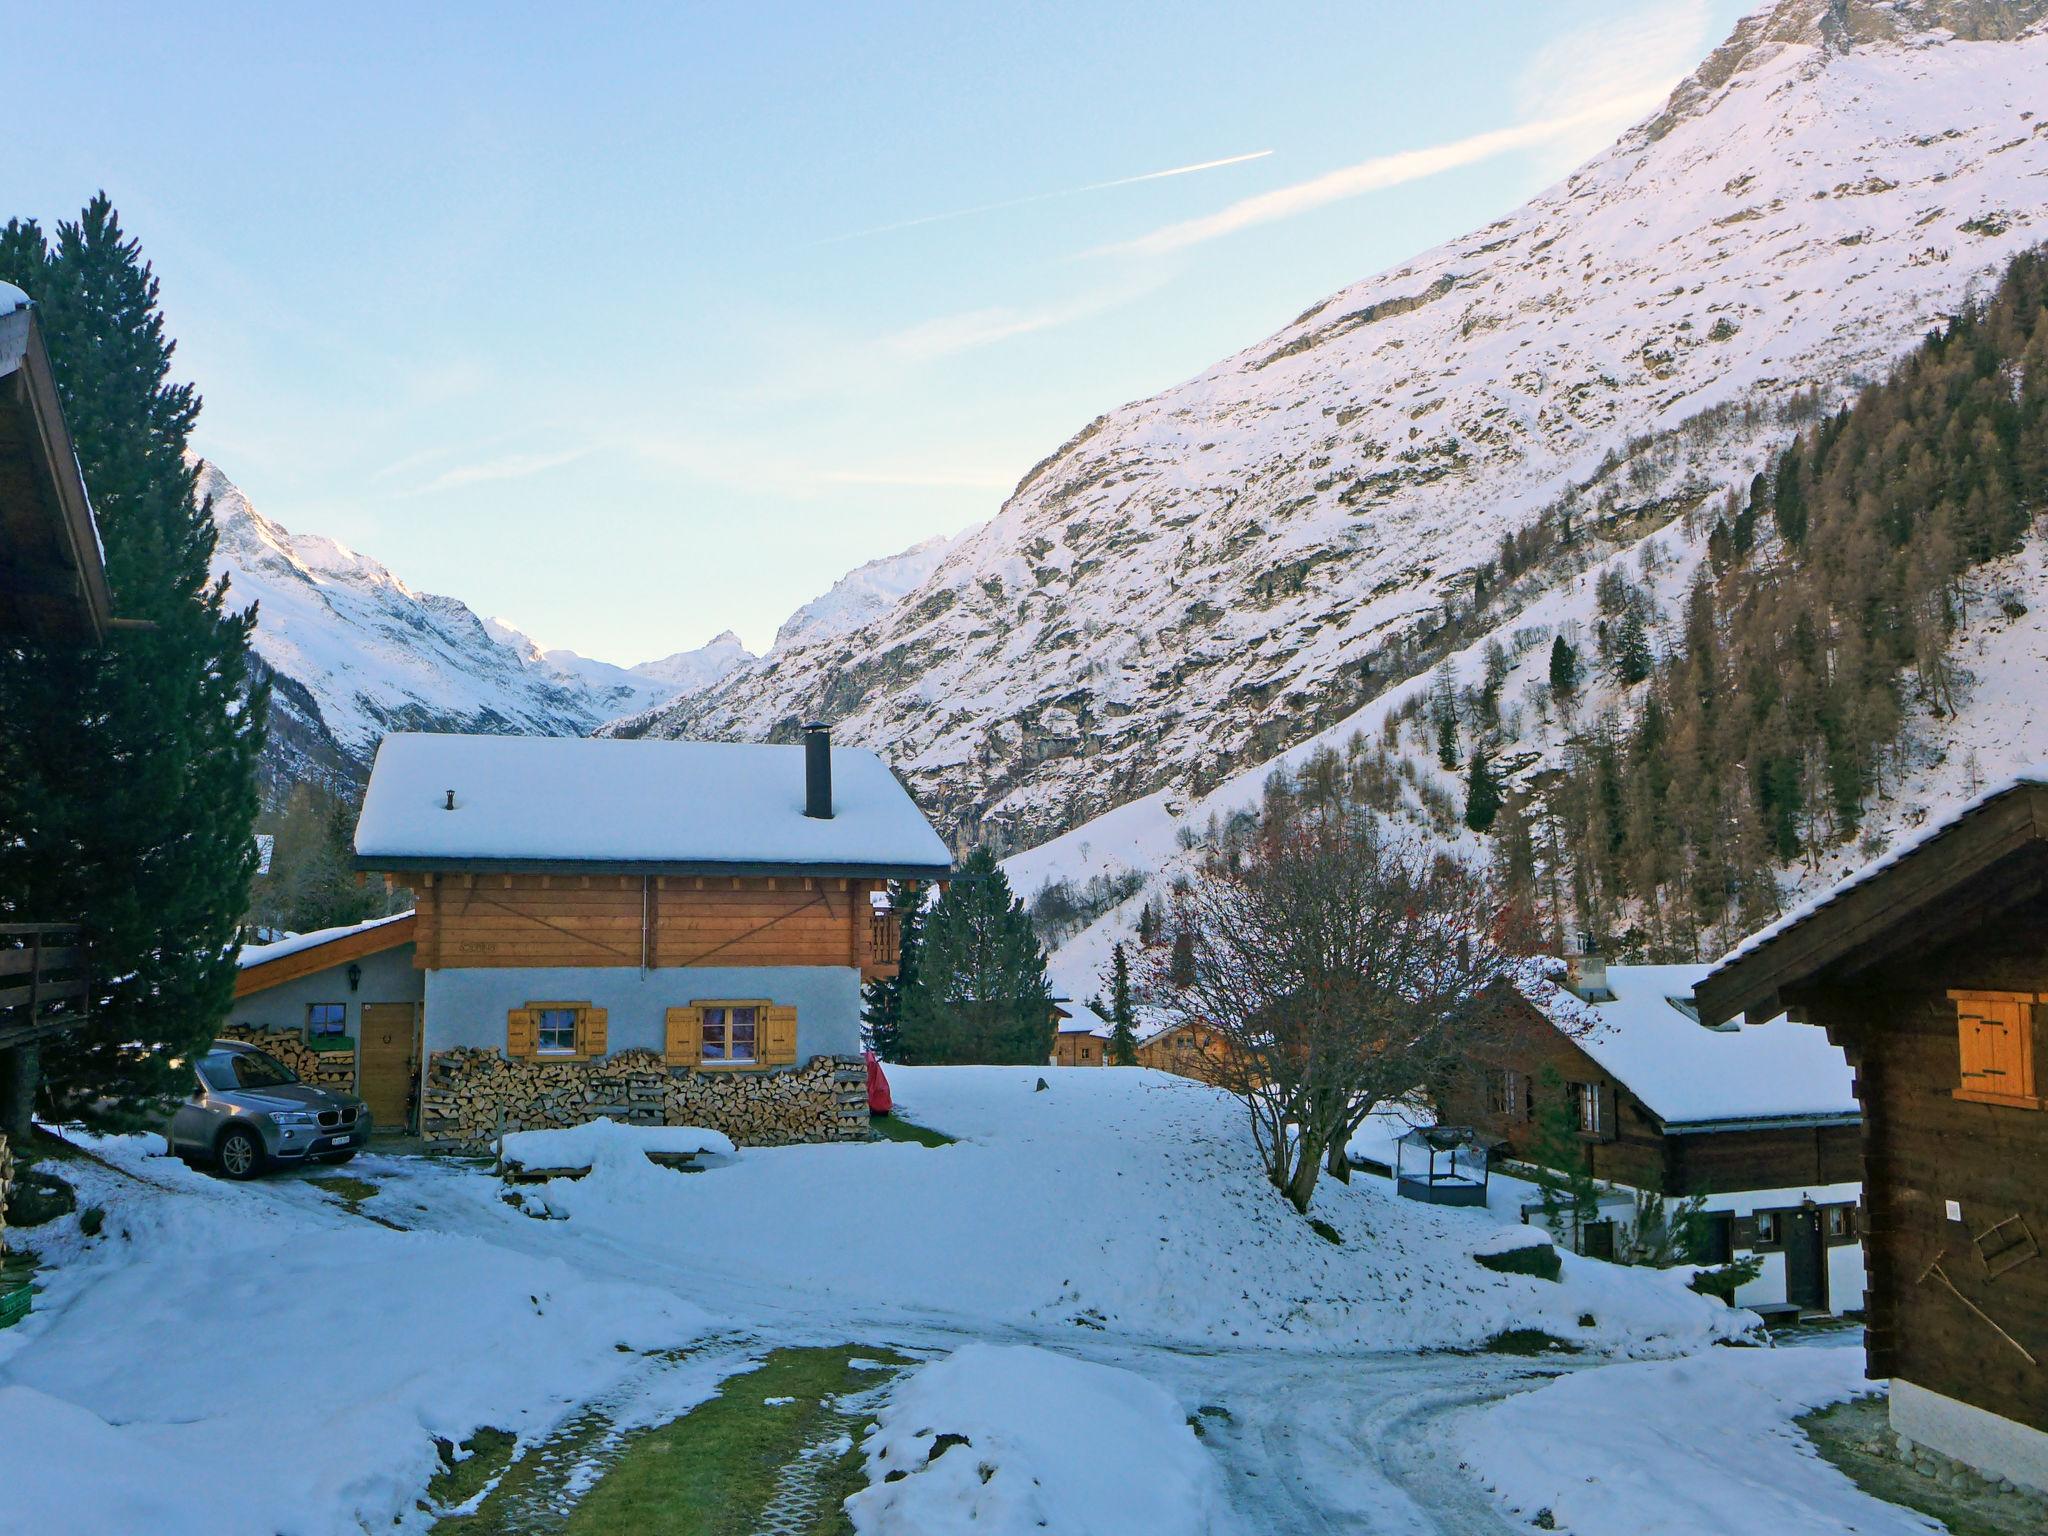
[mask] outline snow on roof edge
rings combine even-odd
[[[345,925],[313,931],[270,943],[241,946],[237,960],[239,968],[248,969],[327,945],[352,936],[413,918],[416,912],[410,909],[404,912],[351,925]]]

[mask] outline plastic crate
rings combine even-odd
[[[25,1281],[11,1286],[0,1287],[0,1328],[5,1328],[17,1322],[30,1311],[33,1289],[32,1285]]]

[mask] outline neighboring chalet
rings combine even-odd
[[[1862,1109],[1870,1283],[1866,1373],[1891,1382],[1890,1419],[1900,1435],[1999,1477],[2048,1491],[2048,1169],[2048,765],[1990,792],[1900,850],[1740,946],[1700,984],[1697,1002],[1708,1022],[1787,1011],[1842,1047],[1855,1071]]]
[[[0,666],[34,666],[37,648],[98,646],[115,626],[96,525],[60,406],[35,309],[19,289],[0,282]],[[86,913],[22,911],[17,892],[0,891],[0,1163],[5,1163],[5,1132],[26,1128],[38,1043],[76,1025],[84,1015],[89,995]]]
[[[1109,1045],[1114,1026],[1086,1004],[1074,1002],[1071,1009],[1056,1001],[1053,1011],[1056,1026],[1052,1064],[1056,1066],[1103,1066],[1109,1064]]]
[[[1556,1136],[1543,1136],[1545,1111],[1559,1130],[1567,1123],[1585,1172],[1617,1191],[1593,1220],[1566,1236],[1577,1251],[1611,1258],[1634,1217],[1636,1192],[1661,1192],[1669,1209],[1686,1196],[1702,1196],[1711,1219],[1718,1262],[1753,1253],[1763,1261],[1762,1274],[1737,1295],[1741,1305],[1815,1312],[1853,1311],[1863,1305],[1864,1277],[1859,1234],[1860,1116],[1844,1054],[1816,1033],[1781,1019],[1738,1027],[1703,1024],[1693,997],[1704,965],[1606,965],[1596,956],[1573,957],[1563,982],[1529,981],[1512,998],[1507,1026],[1440,1106],[1443,1123],[1474,1126],[1485,1141],[1519,1159],[1555,1161]],[[1561,1094],[1561,1103],[1545,1105],[1546,1092]]]
[[[1214,1085],[1225,1084],[1231,1049],[1223,1034],[1202,1024],[1188,1022],[1147,1029],[1141,1025],[1136,1047],[1139,1065],[1172,1073]]]
[[[421,1064],[416,1055],[424,982],[416,964],[415,915],[407,912],[354,925],[319,930],[272,943],[243,946],[233,1006],[218,1035],[257,1044],[284,1061],[307,1080],[356,1092],[366,1101],[378,1130],[401,1130],[412,1124],[419,1096]]]
[[[900,783],[873,752],[831,747],[823,727],[808,728],[803,746],[626,740],[394,734],[380,746],[355,838],[359,868],[398,875],[415,891],[414,962],[424,975],[417,1060],[423,1064],[422,1129],[430,1141],[478,1145],[503,1129],[573,1123],[601,1114],[655,1123],[705,1125],[754,1143],[867,1135],[860,992],[863,979],[891,974],[897,962],[896,916],[870,899],[890,879],[941,880],[950,874],[950,853]]]

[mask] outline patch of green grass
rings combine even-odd
[[[626,1435],[616,1462],[576,1505],[562,1529],[571,1536],[613,1536],[658,1530],[666,1536],[754,1536],[771,1505],[804,1523],[776,1528],[803,1531],[808,1536],[837,1536],[848,1529],[840,1505],[866,1483],[856,1439],[865,1413],[846,1411],[836,1400],[879,1385],[893,1369],[911,1363],[900,1356],[854,1347],[776,1349],[754,1370],[727,1380],[718,1395],[666,1425]],[[830,1449],[840,1434],[850,1439],[846,1450]]]
[[[1331,1224],[1318,1218],[1310,1218],[1309,1223],[1312,1230],[1326,1241],[1334,1245],[1342,1245],[1343,1239],[1341,1232]]]
[[[517,1436],[509,1431],[488,1427],[480,1429],[458,1446],[439,1438],[435,1443],[443,1467],[428,1484],[427,1499],[437,1507],[458,1507],[468,1503],[500,1477],[511,1463],[517,1444]]]
[[[336,1197],[354,1214],[360,1206],[380,1190],[377,1184],[359,1177],[342,1174],[327,1174],[309,1177],[304,1181],[316,1186]]]
[[[611,1420],[601,1412],[592,1408],[568,1420],[539,1442],[515,1454],[494,1480],[484,1475],[456,1504],[475,1497],[477,1488],[490,1487],[475,1511],[441,1517],[432,1528],[436,1536],[538,1536],[542,1533],[561,1532],[573,1507],[573,1496],[567,1491],[574,1474],[594,1455],[612,1429]]]
[[[1821,1455],[1867,1493],[1942,1521],[1954,1536],[2035,1536],[2048,1526],[2048,1501],[2026,1493],[2001,1493],[1979,1482],[1961,1487],[1945,1487],[1933,1477],[1923,1475],[1898,1455],[1889,1425],[1886,1397],[1881,1394],[1853,1399],[1808,1413],[1795,1420]]]
[[[1559,1353],[1574,1354],[1581,1352],[1579,1347],[1539,1329],[1529,1328],[1514,1328],[1497,1333],[1488,1339],[1484,1347],[1487,1352],[1520,1356],[1536,1356]]]
[[[954,1144],[956,1139],[941,1132],[906,1121],[893,1114],[871,1116],[871,1127],[876,1137],[883,1140],[915,1143],[929,1148]]]

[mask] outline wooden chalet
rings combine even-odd
[[[715,1127],[744,1140],[814,1139],[844,1120],[846,1133],[866,1134],[865,1114],[823,1109],[820,1095],[863,1102],[861,982],[893,973],[898,957],[897,917],[881,899],[891,879],[939,880],[950,873],[949,852],[886,765],[871,752],[835,747],[817,726],[802,746],[404,734],[385,738],[371,776],[356,840],[359,868],[396,875],[415,890],[414,963],[424,975],[418,1047],[427,1134],[472,1143],[501,1121],[515,1127],[575,1121],[596,1110]]]
[[[1140,1065],[1219,1086],[1228,1079],[1232,1052],[1228,1041],[1221,1033],[1204,1025],[1188,1022],[1141,1032],[1135,1049]]]
[[[1890,1418],[1899,1434],[1992,1475],[2048,1491],[2048,1167],[2048,765],[2001,786],[1813,904],[1746,941],[1705,978],[1696,994],[1705,1021],[1786,1013],[1821,1030],[1848,1054],[1862,1106],[1866,1242],[1869,1260],[1867,1374],[1891,1381]]]
[[[1074,1003],[1071,1008],[1056,1002],[1053,1011],[1055,1030],[1052,1064],[1056,1066],[1103,1066],[1109,1064],[1109,1044],[1113,1026],[1086,1004]]]
[[[1613,965],[1589,955],[1573,957],[1561,979],[1526,979],[1509,996],[1503,1028],[1446,1094],[1439,1110],[1444,1123],[1473,1127],[1497,1154],[1555,1166],[1559,1161],[1555,1128],[1569,1125],[1576,1167],[1606,1187],[1599,1214],[1565,1236],[1575,1251],[1610,1258],[1627,1239],[1640,1193],[1703,1198],[1718,1262],[1753,1253],[1763,1262],[1760,1277],[1739,1292],[1738,1304],[1770,1311],[1844,1312],[1863,1304],[1864,1276],[1859,1234],[1860,1116],[1844,1054],[1815,1033],[1780,1018],[1747,1026],[1707,1027],[1699,1013],[1694,990],[1708,969],[1700,965]]]
[[[35,310],[20,290],[0,282],[0,666],[34,666],[37,648],[98,646],[115,625],[97,530],[66,427]],[[10,892],[0,892],[0,1131],[27,1120],[25,1095],[34,1075],[22,1053],[84,1018],[91,990],[84,914],[22,913]]]

